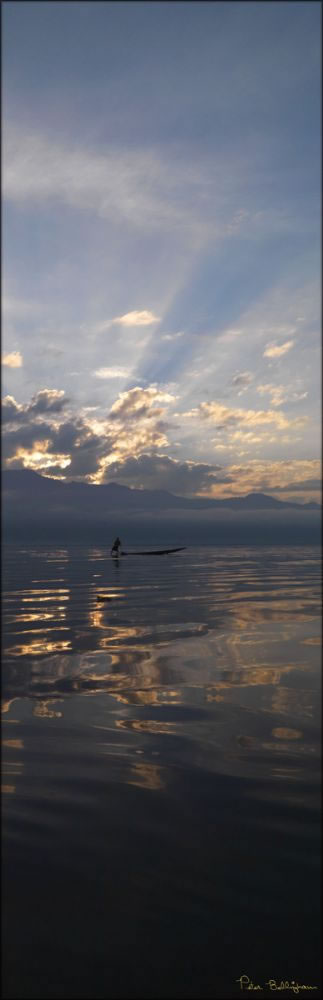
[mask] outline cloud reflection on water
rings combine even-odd
[[[299,550],[286,549],[286,558],[281,559],[281,550],[188,550],[184,559],[162,562],[157,583],[153,564],[140,566],[141,582],[135,564],[122,567],[116,586],[115,569],[100,551],[75,549],[69,553],[24,550],[19,581],[15,579],[15,563],[11,563],[10,589],[6,592],[3,712],[9,723],[20,712],[22,703],[32,706],[33,719],[61,727],[77,712],[76,698],[86,698],[84,722],[91,726],[96,703],[116,734],[128,733],[130,758],[135,750],[134,739],[144,740],[139,750],[145,754],[166,752],[175,760],[190,747],[191,759],[207,761],[209,767],[223,767],[223,760],[239,770],[242,758],[257,756],[257,750],[268,756],[295,754],[296,742],[286,734],[297,731],[297,754],[307,753],[308,737],[300,724],[312,725],[317,716],[319,591],[317,550],[303,550],[303,560],[299,559]],[[50,586],[50,568],[60,560],[65,567],[60,588]],[[104,571],[98,584],[93,582],[92,566],[99,560]],[[103,594],[111,599],[100,607],[97,597]],[[28,575],[39,587],[28,586]],[[29,612],[22,611],[26,602],[31,605]],[[37,557],[37,582],[33,564]],[[194,621],[190,610],[194,600]],[[40,628],[31,628],[36,620]]]

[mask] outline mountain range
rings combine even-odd
[[[267,543],[270,536],[271,544],[280,543],[284,538],[305,543],[318,540],[320,507],[315,501],[303,504],[288,500],[283,501],[259,492],[253,492],[244,496],[221,499],[202,497],[181,497],[162,490],[135,489],[114,482],[98,485],[52,479],[34,471],[26,470],[5,470],[2,474],[2,495],[3,527],[6,537],[26,537],[30,531],[34,538],[40,537],[99,538],[104,534],[124,533],[134,541],[184,542],[189,538],[198,543],[238,542],[249,544],[251,539],[260,543],[265,531]]]
[[[98,485],[93,485],[82,482],[67,482],[43,476],[33,470],[5,470],[2,474],[2,487],[4,499],[10,493],[10,502],[19,501],[19,497],[29,495],[33,502],[48,499],[57,510],[62,503],[70,506],[76,512],[73,505],[78,504],[78,511],[91,505],[96,512],[100,510],[103,514],[110,510],[149,510],[153,511],[179,508],[187,510],[225,509],[242,510],[276,510],[284,508],[319,510],[319,504],[312,502],[301,504],[288,500],[282,501],[260,492],[253,492],[247,495],[220,499],[204,497],[181,497],[162,490],[134,489],[114,482]]]

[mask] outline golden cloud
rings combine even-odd
[[[137,418],[140,413],[147,415],[153,404],[161,401],[172,402],[175,398],[174,396],[153,386],[144,389],[143,387],[137,386],[129,390],[121,393],[118,398],[111,408],[110,415],[116,415],[124,417],[136,415]]]
[[[66,454],[53,453],[49,451],[50,443],[50,440],[34,441],[32,449],[20,447],[16,451],[15,455],[7,459],[7,465],[9,466],[14,463],[21,462],[23,468],[30,469],[37,471],[41,471],[55,467],[63,469],[67,468],[71,463],[71,457]]]
[[[272,424],[280,429],[285,429],[289,427],[303,426],[307,419],[306,417],[292,419],[288,419],[282,411],[272,410],[261,410],[234,408],[230,408],[213,400],[212,402],[203,402],[196,408],[183,414],[184,417],[201,417],[209,420],[218,425],[218,430],[224,431],[233,429],[238,424],[243,426],[254,427],[268,425]]]
[[[297,500],[302,501],[302,482],[304,486],[303,498],[310,499],[307,490],[307,482],[321,481],[321,460],[261,461],[254,459],[243,465],[233,464],[226,466],[227,482],[214,484],[211,489],[207,488],[201,495],[212,496],[217,498],[242,495],[252,492],[277,493],[278,497],[283,490],[282,499],[288,499],[289,493],[293,495],[293,483],[297,489]],[[318,487],[313,485],[312,494],[319,499]]]
[[[100,482],[107,466],[113,462],[123,461],[130,456],[134,457],[144,452],[158,449],[168,444],[164,417],[166,409],[158,404],[172,402],[175,397],[168,392],[153,385],[146,388],[138,386],[119,394],[105,419],[85,415],[75,418],[72,414],[61,416],[60,411],[65,405],[65,394],[56,390],[42,390],[26,405],[17,404],[13,397],[7,397],[3,402],[3,414],[8,427],[5,442],[6,455],[5,460],[7,466],[15,466],[42,471],[50,469],[52,475],[70,466],[69,476],[73,478],[85,478],[93,482]]]
[[[135,310],[115,318],[112,322],[128,327],[137,326],[145,326],[160,322],[160,317],[156,316],[153,312],[147,310],[139,311]]]
[[[287,386],[281,385],[276,386],[267,382],[266,384],[260,384],[257,388],[257,392],[261,395],[270,394],[271,398],[271,404],[274,406],[280,406],[285,402],[297,402],[308,397],[308,391],[300,392],[291,389]]]
[[[15,351],[4,355],[2,359],[2,365],[12,368],[18,368],[22,367],[23,363],[23,358],[20,351]]]
[[[274,343],[267,345],[263,355],[265,357],[273,358],[282,356],[286,354],[294,345],[294,340],[290,340],[281,345],[278,345]]]

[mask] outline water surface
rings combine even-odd
[[[319,548],[194,548],[170,557],[109,559],[106,549],[8,546],[3,558],[3,743],[4,995],[8,998],[202,998],[239,996],[242,973],[262,986],[270,979],[319,985],[320,627]]]

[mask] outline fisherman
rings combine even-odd
[[[118,536],[115,540],[111,549],[111,555],[114,554],[119,555],[119,547],[121,550],[121,541]]]

